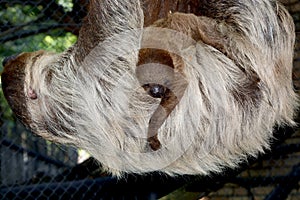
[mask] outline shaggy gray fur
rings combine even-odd
[[[139,0],[91,0],[91,10],[84,23],[78,42],[63,54],[40,53],[33,65],[32,56],[26,60],[24,91],[25,96],[38,98],[26,99],[27,119],[25,123],[36,133],[55,142],[66,143],[85,149],[105,166],[109,172],[119,175],[123,172],[141,173],[159,171],[173,175],[178,174],[208,174],[212,172],[219,172],[225,167],[235,167],[249,156],[254,156],[268,148],[274,126],[294,125],[293,119],[297,101],[292,85],[292,72],[293,50],[295,37],[293,20],[280,4],[272,0],[213,0],[203,6],[205,16],[196,16],[192,14],[174,13],[148,27],[143,27],[143,12]],[[169,104],[163,105],[159,98],[152,98],[142,85],[151,81],[170,89],[177,99],[169,113]],[[157,62],[138,65],[140,49],[158,49],[167,52],[173,63],[172,67]],[[156,134],[161,145],[158,149],[149,148],[147,138]],[[157,109],[158,114],[150,120]],[[150,130],[151,123],[154,128]]]

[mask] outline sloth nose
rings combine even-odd
[[[10,61],[15,59],[18,55],[17,53],[16,55],[12,55],[7,57],[3,59],[2,64],[4,66]]]

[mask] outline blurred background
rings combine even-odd
[[[240,169],[227,171],[222,174],[216,174],[209,177],[193,177],[189,176],[172,178],[154,173],[150,175],[141,176],[133,175],[127,175],[122,179],[118,180],[103,172],[101,166],[83,150],[71,147],[54,144],[32,134],[21,125],[16,119],[8,106],[0,88],[0,123],[1,127],[0,144],[0,199],[78,199],[200,199],[204,198],[213,199],[300,199],[299,183],[300,179],[300,132],[296,129],[292,129],[287,127],[276,130],[274,144],[271,151],[257,159],[249,158],[249,162],[242,165]],[[0,61],[7,56],[22,52],[29,52],[42,49],[57,52],[62,52],[76,42],[81,21],[87,10],[88,0],[0,0]],[[297,41],[295,49],[294,74],[294,84],[297,91],[300,87],[300,28],[300,0],[282,0],[294,18],[296,26]]]

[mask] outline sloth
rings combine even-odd
[[[283,6],[274,0],[219,0],[179,2],[175,0],[164,1],[112,0],[90,0],[89,12],[83,20],[77,43],[61,54],[43,51],[24,53],[6,58],[3,62],[2,87],[6,98],[13,111],[21,122],[34,133],[51,141],[75,146],[86,150],[101,163],[108,172],[120,176],[124,173],[146,173],[157,171],[171,175],[207,175],[213,172],[221,172],[226,168],[234,168],[251,156],[256,156],[269,148],[275,127],[293,125],[298,102],[292,83],[292,68],[295,33],[293,20]]]

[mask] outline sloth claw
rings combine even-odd
[[[147,142],[148,140],[149,146],[150,146],[152,150],[156,151],[161,148],[161,144],[157,137],[157,135],[153,136],[149,138],[148,138]]]

